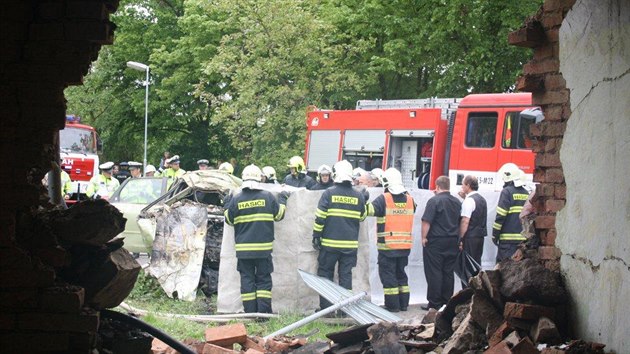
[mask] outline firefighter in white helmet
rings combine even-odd
[[[263,182],[269,184],[278,184],[276,172],[274,168],[270,166],[265,166],[262,168],[263,178]]]
[[[86,191],[86,195],[88,198],[99,199],[101,198],[108,199],[113,193],[120,185],[119,181],[112,176],[112,171],[114,163],[110,161],[99,165],[99,168],[101,172],[98,176],[95,176],[91,178],[88,186]]]
[[[519,218],[520,213],[529,196],[529,192],[524,188],[525,180],[524,172],[513,163],[506,163],[499,169],[498,173],[504,182],[503,188],[501,192],[496,210],[496,217],[493,226],[493,235],[492,240],[498,246],[497,257],[496,259],[497,263],[509,258],[515,253],[520,243],[526,239],[522,234],[522,225]]]
[[[333,185],[332,174],[332,168],[329,166],[324,164],[319,167],[318,170],[317,180],[317,184],[312,187],[311,190],[323,190],[328,188]]]
[[[290,186],[297,187],[305,187],[306,189],[310,189],[316,184],[315,180],[306,174],[307,173],[304,161],[299,155],[291,157],[287,166],[289,169],[289,173],[284,179],[283,183]]]
[[[410,293],[408,283],[408,278],[405,270],[412,245],[412,233],[413,221],[416,205],[413,199],[407,192],[403,184],[400,172],[394,168],[390,168],[382,173],[381,178],[385,191],[373,201],[367,205],[368,215],[377,217],[377,234],[378,266],[379,276],[383,285],[385,301],[385,306],[390,312],[406,311],[409,304]]]
[[[371,178],[372,176],[372,181],[373,187],[383,187],[382,178],[384,171],[380,168],[375,168],[370,171]]]
[[[346,289],[352,289],[352,268],[356,267],[359,230],[359,224],[367,217],[366,199],[363,193],[354,189],[352,185],[352,166],[348,161],[344,160],[336,163],[333,168],[333,176],[334,186],[324,190],[315,212],[316,217],[313,228],[313,247],[319,250],[317,275],[333,281],[335,268],[338,263],[338,272],[339,284]],[[320,296],[320,305],[322,309],[330,306],[330,302]]]
[[[146,166],[146,169],[144,173],[145,177],[154,177],[157,171],[154,165],[149,164],[149,165]]]
[[[242,191],[229,199],[225,206],[224,214],[226,223],[234,227],[237,266],[241,279],[241,298],[245,312],[250,313],[272,313],[272,279],[271,274],[273,270],[272,254],[274,235],[274,221],[279,221],[283,219],[286,206],[286,201],[289,196],[289,192],[281,192],[277,200],[271,192],[259,188],[262,180],[262,172],[259,167],[252,164],[245,167],[242,173]]]
[[[220,164],[218,170],[229,174],[233,174],[234,170],[234,168],[232,164],[228,162],[224,162]]]

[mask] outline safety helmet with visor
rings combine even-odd
[[[231,163],[227,162],[223,162],[219,167],[218,170],[221,171],[225,172],[229,174],[233,174],[234,170],[234,168]]]
[[[352,173],[353,175],[353,166],[347,160],[343,160],[336,163],[333,167],[333,181],[336,183],[341,183],[346,181],[351,183],[353,179]]]
[[[299,156],[295,156],[291,157],[288,164],[287,163],[287,167],[292,168],[294,168],[296,173],[305,173],[305,164],[303,159]]]
[[[403,183],[401,173],[395,168],[389,168],[383,172],[382,177],[382,181],[383,187],[387,189],[390,193],[395,194],[400,194],[405,192],[406,190]]]

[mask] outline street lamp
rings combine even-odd
[[[135,70],[142,71],[146,71],[146,79],[144,83],[145,89],[145,114],[144,137],[144,149],[143,170],[143,174],[146,170],[147,162],[147,137],[148,115],[148,108],[149,86],[149,66],[142,63],[131,61],[127,61],[127,67]]]

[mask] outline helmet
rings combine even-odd
[[[318,175],[327,174],[332,174],[332,170],[330,166],[323,164],[318,169]]]
[[[262,173],[265,175],[268,180],[275,180],[277,179],[276,175],[276,172],[274,168],[270,166],[264,166],[262,169]]]
[[[298,173],[305,171],[305,164],[303,159],[299,156],[294,156],[292,157],[291,157],[287,166],[287,167],[291,168],[295,168]]]
[[[523,171],[519,169],[517,165],[513,163],[506,163],[499,169],[498,173],[499,175],[505,183],[514,181],[516,185],[519,181],[523,179],[524,175]]]
[[[389,168],[383,172],[382,179],[382,183],[384,188],[388,189],[391,193],[396,194],[404,193],[405,189],[402,180],[401,173],[397,169],[393,168]]]
[[[352,182],[352,165],[347,160],[343,160],[336,163],[333,167],[333,181],[336,183],[340,183],[345,181]]]
[[[230,174],[233,174],[234,170],[234,167],[229,162],[225,162],[221,164],[218,169],[219,171],[223,171]]]
[[[382,176],[384,172],[381,168],[375,168],[370,171],[371,175],[372,173],[373,178],[378,179],[379,183],[382,185],[383,185]]]
[[[363,169],[359,167],[352,169],[352,175],[353,179],[356,179],[361,177],[366,171]]]
[[[155,167],[155,166],[149,164],[149,165],[146,166],[145,173],[154,172],[156,172],[157,171]]]
[[[252,181],[261,182],[262,180],[262,173],[261,169],[257,166],[253,164],[247,166],[243,169],[242,176],[242,180],[245,181]]]

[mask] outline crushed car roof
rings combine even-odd
[[[203,190],[219,190],[225,192],[232,189],[237,189],[242,183],[241,179],[230,174],[217,170],[198,170],[188,172],[181,177],[181,178],[188,186]]]

